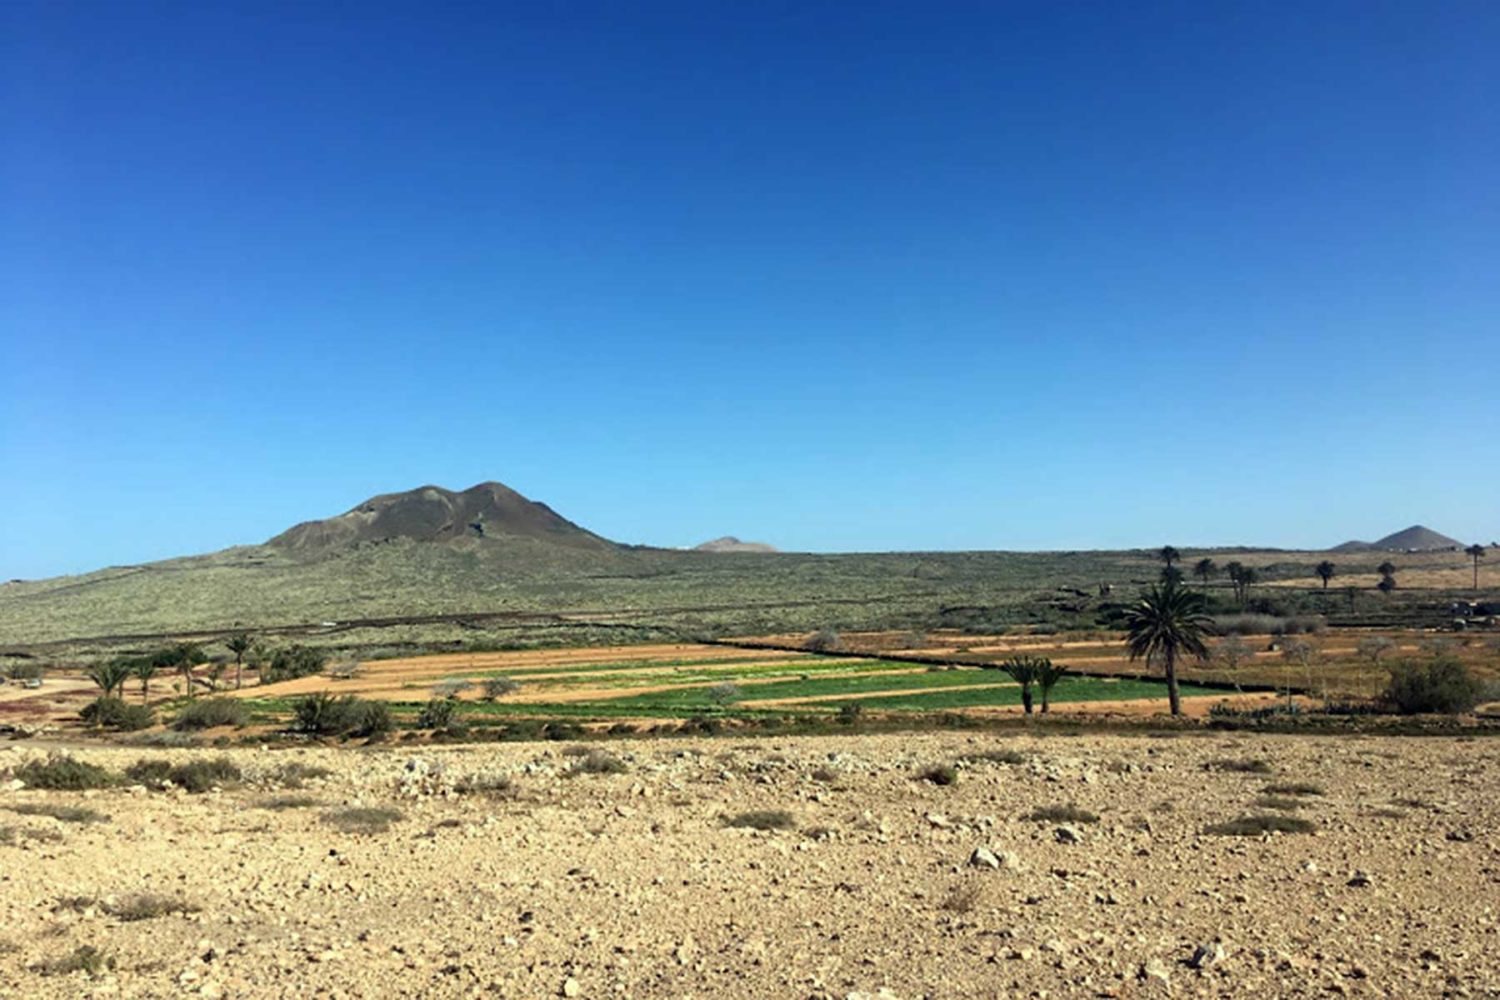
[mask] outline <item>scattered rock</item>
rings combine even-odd
[[[982,867],[999,870],[1001,866],[1001,862],[998,856],[988,848],[983,845],[974,849],[969,859],[969,865],[976,867]]]
[[[1221,942],[1216,941],[1197,946],[1188,964],[1195,969],[1205,969],[1213,967],[1223,962],[1228,956],[1228,950]]]

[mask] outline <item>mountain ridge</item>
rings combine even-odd
[[[1390,534],[1374,542],[1351,540],[1334,547],[1330,551],[1347,553],[1369,551],[1404,551],[1417,552],[1440,551],[1452,548],[1461,549],[1465,546],[1457,540],[1418,524]]]
[[[612,551],[619,546],[559,515],[546,504],[534,501],[499,482],[487,481],[457,492],[433,485],[372,497],[333,517],[301,522],[265,542],[268,546],[294,552],[315,554],[359,544],[408,539],[419,542],[480,544],[499,538],[527,538],[583,550]]]

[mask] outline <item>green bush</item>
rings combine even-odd
[[[1225,836],[1259,836],[1269,832],[1288,833],[1306,833],[1316,829],[1312,822],[1301,818],[1278,815],[1253,815],[1211,825],[1204,829],[1206,834]]]
[[[225,697],[203,699],[192,702],[183,708],[171,724],[173,728],[182,731],[199,730],[224,726],[243,727],[249,722],[250,712],[245,703],[236,699]]]
[[[72,952],[59,958],[45,961],[33,966],[33,970],[44,976],[63,976],[82,972],[93,978],[100,978],[115,968],[116,960],[112,954],[92,945],[81,945]]]
[[[145,785],[149,787],[158,787],[169,780],[172,769],[172,765],[170,761],[162,759],[153,759],[141,758],[127,768],[124,773],[127,779],[137,784]]]
[[[944,764],[930,766],[917,773],[917,778],[938,785],[945,786],[955,784],[958,779],[958,772],[953,766]]]
[[[791,813],[784,810],[760,810],[741,813],[724,819],[724,825],[730,827],[763,830],[789,829],[795,826],[795,820]]]
[[[38,815],[47,816],[66,823],[96,823],[109,821],[111,816],[86,807],[41,803],[22,802],[6,806],[10,811],[24,815]]]
[[[1450,656],[1440,656],[1425,664],[1402,661],[1391,668],[1389,682],[1382,696],[1383,701],[1402,714],[1432,713],[1457,714],[1472,710],[1481,700],[1482,685],[1461,662]]]
[[[230,759],[222,757],[202,759],[175,765],[166,760],[142,758],[125,770],[126,777],[139,784],[158,789],[164,787],[168,782],[193,794],[200,794],[218,786],[232,785],[241,779],[241,771]]]
[[[388,705],[381,701],[361,701],[356,704],[354,712],[355,717],[351,735],[369,738],[385,736],[394,729],[394,722]]]
[[[343,832],[368,834],[381,833],[388,831],[392,823],[403,818],[403,814],[397,809],[386,807],[351,807],[322,814],[323,821]]]
[[[269,662],[262,670],[262,683],[270,683],[318,674],[324,669],[329,655],[324,651],[297,644],[276,651]]]
[[[33,661],[24,661],[11,664],[6,672],[12,681],[22,681],[36,679],[41,679],[44,675],[44,668],[41,663]]]
[[[484,699],[493,700],[513,693],[521,688],[519,682],[504,676],[484,678],[481,684]]]
[[[122,731],[136,731],[148,728],[155,723],[154,713],[148,706],[128,704],[119,697],[101,696],[88,704],[79,713],[81,718],[91,726]]]
[[[571,774],[614,774],[625,773],[628,769],[626,764],[616,756],[605,751],[595,749],[591,749],[579,757],[571,769]]]
[[[456,701],[444,698],[430,699],[423,707],[416,721],[417,728],[444,731],[452,729],[458,722],[458,705]]]
[[[1099,821],[1099,815],[1071,804],[1038,808],[1022,818],[1034,822],[1059,823],[1095,823]]]
[[[116,776],[104,768],[60,754],[51,756],[46,761],[31,761],[17,768],[12,772],[14,777],[24,781],[27,787],[51,790],[84,790],[110,787],[117,782]]]
[[[334,696],[325,692],[318,692],[300,699],[294,707],[294,730],[312,735],[372,737],[389,733],[394,726],[388,706],[383,702],[364,701],[350,695]]]

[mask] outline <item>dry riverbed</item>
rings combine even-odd
[[[590,758],[574,747],[541,743],[410,749],[72,750],[73,758],[120,771],[143,757],[177,763],[228,756],[244,777],[200,794],[133,783],[82,793],[22,787],[10,775],[48,750],[11,744],[0,755],[0,996],[437,997],[1313,996],[1493,996],[1500,985],[1500,742],[1488,739],[1223,735],[998,736],[945,733],[609,742]],[[1211,826],[1251,815],[1307,821],[1310,831],[1241,836],[1207,832]],[[1028,819],[1035,810],[1067,806],[1077,811]]]

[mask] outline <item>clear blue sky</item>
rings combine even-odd
[[[796,549],[1080,548],[1249,542],[1314,547],[1422,523],[1469,541],[1500,537],[1500,4],[1451,2],[1039,4],[836,3],[182,4],[11,0],[0,22],[0,577],[52,575],[260,541],[299,520],[336,514],[375,492],[499,479],[612,539],[680,546],[729,532]]]

